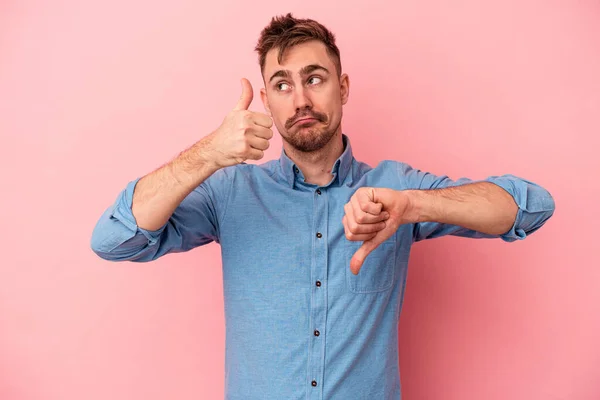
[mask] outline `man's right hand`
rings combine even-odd
[[[264,152],[269,146],[269,141],[273,135],[271,128],[273,124],[272,119],[265,114],[248,111],[253,98],[252,86],[247,79],[242,79],[242,94],[235,108],[227,115],[219,128],[194,144],[169,163],[141,178],[135,186],[132,203],[132,212],[139,227],[148,230],[156,230],[164,226],[175,210],[188,195],[218,169],[238,164],[248,159],[258,160],[264,156]]]
[[[269,146],[269,141],[273,135],[272,128],[273,122],[270,116],[263,113],[248,111],[253,98],[253,89],[248,79],[242,78],[242,94],[236,106],[226,117],[218,129],[206,137],[208,147],[214,156],[213,162],[219,168],[235,165],[243,162],[249,159],[256,160],[263,158],[264,152]]]

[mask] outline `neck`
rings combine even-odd
[[[302,172],[305,178],[305,182],[321,186],[327,185],[331,180],[333,176],[332,171],[333,166],[336,160],[340,157],[344,150],[342,134],[340,128],[329,142],[322,148],[313,152],[307,153],[299,151],[291,146],[286,142],[283,143],[286,154],[298,167]]]

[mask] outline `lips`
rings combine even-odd
[[[294,115],[295,118],[291,118],[286,121],[285,125],[286,129],[291,129],[294,125],[298,124],[302,126],[309,126],[318,123],[327,124],[328,119],[326,115],[315,111],[307,111],[305,110]]]
[[[303,117],[305,118],[301,118],[295,121],[293,125],[300,123],[310,122],[314,122],[319,121],[315,118],[311,117]]]

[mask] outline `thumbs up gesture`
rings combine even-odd
[[[258,160],[264,157],[264,152],[269,146],[269,141],[273,135],[272,128],[273,122],[270,116],[262,113],[254,112],[248,110],[253,98],[253,89],[249,81],[243,77],[242,81],[242,93],[237,104],[233,110],[227,114],[222,123],[210,136],[210,143],[213,150],[219,155],[216,164],[221,168],[238,164],[250,159]]]

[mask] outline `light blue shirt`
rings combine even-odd
[[[349,270],[350,259],[361,243],[346,240],[342,223],[344,205],[359,187],[389,187],[396,190],[440,188],[474,182],[464,178],[456,181],[421,171],[401,162],[383,161],[375,169],[354,159],[348,138],[344,136],[345,150],[332,169],[333,177],[329,184],[321,187],[305,183],[303,175],[283,150],[280,158],[260,165],[242,164],[219,170],[186,197],[165,226],[156,231],[147,231],[138,227],[131,210],[133,190],[139,178],[129,183],[98,221],[91,239],[92,249],[102,258],[114,261],[151,261],[168,253],[186,251],[213,241],[221,245],[226,329],[225,398],[233,400],[308,399],[344,400],[401,399],[398,345],[398,324],[405,287],[410,249],[415,241],[451,234],[479,238],[491,236],[454,226],[435,223],[403,224],[397,232],[368,256],[358,276]],[[551,194],[538,185],[511,175],[486,178],[514,196],[519,212],[512,229],[499,237],[507,242],[522,239],[542,226],[555,210]]]

